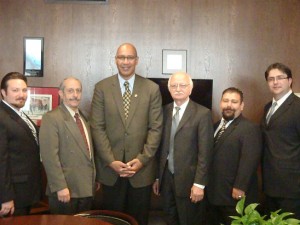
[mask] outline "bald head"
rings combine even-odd
[[[117,51],[116,56],[120,55],[121,52],[125,51],[127,52],[128,50],[131,54],[132,53],[133,56],[137,57],[137,51],[134,45],[130,43],[124,43],[118,47]]]

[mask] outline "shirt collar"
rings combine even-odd
[[[277,101],[276,100],[278,108],[282,103],[283,105],[283,103],[290,95],[291,93],[292,95],[292,90],[288,90],[290,91],[288,92]],[[275,100],[273,97],[272,104],[276,101]]]
[[[78,113],[80,116],[78,108],[76,111],[75,111],[66,105],[64,103],[64,105],[67,109],[71,115],[73,119],[75,115],[75,113]]]
[[[189,98],[188,97],[187,101],[180,106],[177,106],[177,105],[174,100],[173,109],[175,109],[175,107],[180,107],[180,112],[184,112],[189,102]]]
[[[129,88],[131,91],[132,92],[134,84],[135,78],[135,73],[130,79],[126,80],[119,74],[118,75],[119,83],[122,90],[124,88],[125,89],[124,85],[125,81],[128,81],[129,83]]]

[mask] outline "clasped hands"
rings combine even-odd
[[[121,177],[131,177],[143,167],[143,165],[140,161],[140,160],[136,158],[126,163],[124,163],[120,161],[113,161],[110,165],[111,168]]]

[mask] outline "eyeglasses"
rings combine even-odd
[[[133,61],[138,57],[134,56],[126,56],[120,55],[122,56],[116,56],[116,59],[121,61],[125,61],[127,58],[127,61]]]
[[[280,76],[272,77],[268,77],[267,80],[269,82],[274,82],[276,80],[277,81],[281,81],[285,79],[289,79],[290,78],[283,76],[285,75],[278,75]]]
[[[82,93],[82,90],[80,89],[68,89],[65,91],[69,94],[74,94],[74,93],[78,94]]]
[[[170,87],[170,88],[174,90],[178,88],[179,87],[181,89],[186,89],[188,85],[189,86],[191,84],[173,84],[168,86]]]

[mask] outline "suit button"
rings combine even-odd
[[[125,133],[125,136],[128,136],[128,133]]]

